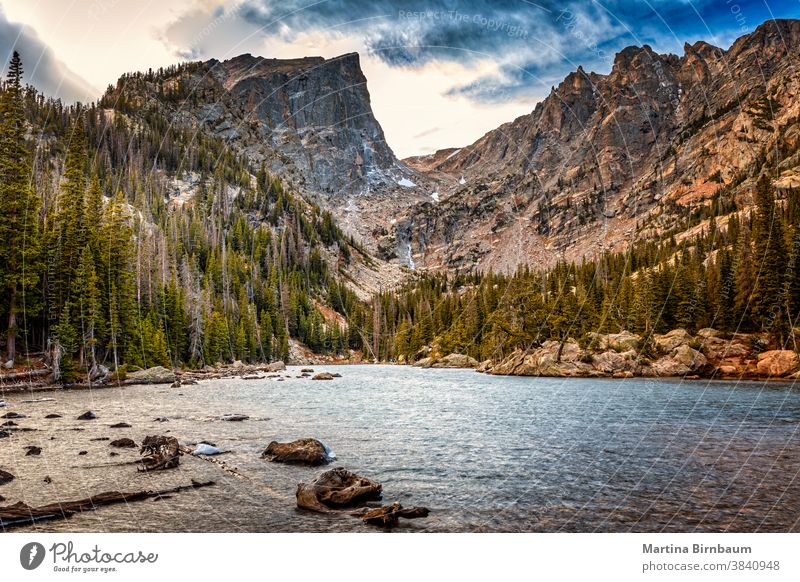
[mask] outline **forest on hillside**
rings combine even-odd
[[[281,181],[261,168],[251,168],[215,138],[170,126],[155,110],[133,117],[111,107],[74,105],[68,107],[22,84],[23,64],[15,52],[0,97],[0,316],[5,362],[24,361],[30,354],[42,352],[64,382],[73,381],[82,371],[97,377],[102,367],[197,366],[235,361],[254,362],[288,358],[290,337],[319,353],[339,353],[360,349],[366,308],[345,283],[338,271],[363,250],[342,233],[329,214],[285,189]],[[200,177],[190,204],[170,204],[166,184],[192,172]],[[321,306],[335,310],[341,317],[325,319]]]
[[[67,107],[22,84],[22,63],[15,53],[0,94],[0,318],[5,362],[22,362],[40,352],[64,382],[101,376],[100,370],[150,366],[197,367],[228,362],[266,362],[289,357],[291,339],[315,352],[384,361],[415,361],[433,344],[442,353],[463,353],[480,360],[498,360],[517,349],[529,349],[549,340],[590,342],[591,332],[631,331],[644,337],[641,351],[646,354],[652,335],[676,328],[762,333],[764,346],[796,348],[795,335],[800,302],[800,190],[773,188],[770,169],[798,151],[796,145],[763,152],[755,165],[730,184],[721,184],[709,204],[683,209],[683,223],[655,238],[640,240],[622,252],[609,252],[578,264],[563,262],[546,271],[529,266],[510,276],[491,273],[413,274],[402,288],[385,290],[368,301],[358,298],[348,281],[350,261],[373,261],[364,248],[340,229],[331,214],[290,189],[263,167],[253,168],[219,138],[170,125],[157,107],[135,106],[125,100]],[[169,185],[189,175],[198,176],[191,200],[177,202],[169,195]],[[752,183],[752,203],[734,201],[733,187]],[[177,101],[188,96],[166,92],[158,98]]]

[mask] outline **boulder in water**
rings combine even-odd
[[[131,383],[146,384],[172,384],[176,379],[175,374],[170,370],[161,366],[157,366],[127,374],[128,381]]]
[[[40,447],[31,445],[31,446],[24,447],[27,449],[26,456],[37,456],[41,454],[42,450]]]
[[[93,420],[97,418],[97,414],[91,411],[87,411],[77,417],[77,420]]]
[[[279,360],[271,363],[267,366],[266,371],[271,372],[277,372],[286,370],[286,365],[283,361]]]
[[[110,424],[110,428],[131,428],[131,425],[125,422],[122,422],[111,425]]]
[[[292,464],[303,464],[315,466],[326,464],[331,461],[327,450],[321,442],[313,438],[305,438],[286,443],[271,442],[262,454],[262,458],[266,458],[271,461],[276,462]]]
[[[312,378],[312,380],[333,380],[334,376],[330,373],[326,372],[322,372],[315,374]]]
[[[56,413],[50,413],[52,414],[48,414],[43,418],[48,419],[54,419],[61,418],[61,415]]]
[[[430,366],[433,368],[476,368],[479,366],[479,362],[473,358],[469,356],[461,354],[452,353],[437,361]]]
[[[367,478],[354,474],[341,466],[323,473],[308,484],[302,482],[298,484],[296,495],[298,508],[324,513],[336,510],[360,506],[370,501],[380,499],[382,490],[381,484]]]

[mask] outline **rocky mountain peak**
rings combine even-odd
[[[738,40],[726,51],[702,41],[684,45],[684,55],[658,54],[648,45],[627,47],[617,54],[609,74],[587,73],[581,68],[570,74],[531,112],[488,133],[471,145],[432,160],[419,170],[443,178],[436,205],[422,206],[398,222],[396,247],[408,249],[415,265],[435,269],[471,269],[513,271],[522,264],[545,266],[560,258],[576,261],[609,248],[623,248],[633,237],[653,235],[675,225],[681,215],[708,203],[716,192],[729,188],[728,196],[746,199],[747,177],[764,158],[760,151],[770,151],[770,144],[788,144],[774,151],[792,150],[800,116],[800,20],[766,22],[753,33]],[[782,162],[782,175],[776,183],[792,183],[799,170],[796,155]]]

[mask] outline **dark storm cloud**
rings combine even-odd
[[[24,70],[24,81],[34,86],[47,96],[58,97],[69,104],[78,101],[86,102],[98,97],[98,93],[90,84],[70,70],[56,58],[51,48],[45,44],[31,28],[18,23],[9,22],[0,8],[0,56],[3,60],[3,76],[14,49],[20,53]]]
[[[246,0],[235,7],[235,18],[250,30],[291,43],[302,33],[324,33],[333,36],[358,37],[368,53],[392,67],[418,68],[433,62],[455,62],[468,65],[488,61],[496,63],[498,72],[470,82],[454,80],[449,96],[463,96],[481,102],[498,102],[530,98],[541,94],[580,64],[587,70],[608,71],[616,52],[629,45],[648,43],[660,52],[680,52],[683,42],[701,39],[728,41],[754,27],[770,16],[791,16],[797,5],[791,0],[772,0],[768,10],[760,0],[736,0],[736,14],[725,4],[708,0],[595,0],[408,0],[404,1],[378,0]],[[190,54],[200,54],[195,44]],[[190,27],[191,16],[184,21]]]

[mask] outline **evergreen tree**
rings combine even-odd
[[[22,65],[20,55],[14,50],[9,66],[6,84],[0,96],[0,291],[0,312],[6,312],[6,361],[15,361],[21,309],[32,315],[36,313],[35,292],[41,270],[38,225],[39,202],[32,188],[31,156],[25,137],[24,95],[22,85]]]

